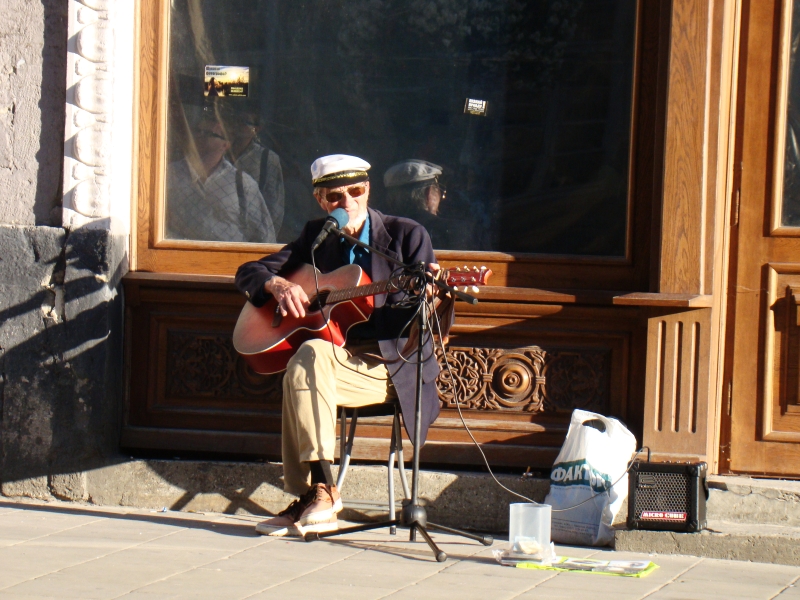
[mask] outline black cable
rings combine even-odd
[[[456,384],[456,380],[448,361],[446,351],[441,333],[441,325],[438,316],[434,311],[436,319],[436,324],[439,335],[439,343],[452,384],[453,392],[453,398],[462,424],[481,455],[485,465],[490,475],[497,485],[509,493],[517,497],[534,504],[541,504],[527,497],[510,489],[500,482],[494,474],[482,449],[469,428],[464,418],[457,395]],[[641,447],[634,455],[631,459],[626,469],[622,475],[606,489],[602,492],[596,493],[579,503],[569,507],[557,509],[551,508],[552,512],[565,512],[576,508],[598,497],[609,493],[612,488],[616,485],[628,474],[632,467],[637,456],[644,450],[648,449],[648,461],[649,459],[650,449],[647,447]]]
[[[417,309],[395,339],[395,351],[397,352],[399,360],[405,364],[416,365],[420,363],[420,361],[406,358],[399,347],[400,340],[403,339],[403,333],[412,326],[414,319],[416,319],[422,307],[421,301],[418,305]],[[432,355],[427,357],[423,357],[422,362],[423,364],[431,358]],[[426,338],[423,338],[423,345],[427,344],[430,337]],[[430,323],[428,323],[429,329],[430,327]],[[410,339],[410,335],[406,339]]]
[[[399,348],[399,342],[404,331],[409,328],[421,309],[423,302],[430,302],[430,307],[428,321],[429,339],[433,339],[433,317],[439,337],[439,343],[443,358],[449,374],[453,391],[453,398],[462,424],[481,455],[488,472],[497,485],[510,494],[534,504],[541,504],[528,497],[511,490],[497,479],[479,442],[475,439],[464,418],[457,395],[456,380],[448,360],[441,332],[441,324],[432,301],[428,301],[426,283],[423,278],[422,291],[415,296],[406,290],[406,298],[391,306],[401,308],[416,305],[416,309],[402,329],[395,340],[396,350],[399,358],[406,364],[418,364],[419,361],[412,361],[405,358]],[[581,506],[598,497],[609,493],[629,472],[632,467],[637,456],[647,448],[649,461],[650,448],[642,447],[633,456],[623,474],[606,489],[602,492],[596,493],[579,503],[569,507],[557,509],[551,508],[552,512],[565,512]],[[330,342],[333,349],[334,359],[344,368],[376,380],[387,381],[391,379],[391,375],[386,378],[379,378],[359,371],[342,362],[337,355],[330,322],[321,305],[320,311],[330,334]],[[314,270],[314,276],[316,296],[320,298],[320,291],[314,253],[312,251],[312,266]],[[399,270],[395,270],[392,274],[391,281]],[[432,357],[423,358],[423,363]],[[428,339],[423,339],[423,344],[427,343]]]
[[[422,303],[427,301],[427,281],[424,276],[423,270],[418,278],[422,279],[421,284],[422,291],[418,294],[412,297],[416,304],[416,309],[414,313],[395,339],[395,350],[400,360],[405,364],[416,365],[420,363],[424,364],[435,356],[435,350],[431,344],[431,353],[428,357],[423,356],[422,360],[416,359],[417,360],[407,359],[399,348],[399,341],[403,336],[404,332],[409,329],[422,308]],[[431,308],[428,312],[427,325],[428,332],[427,337],[423,337],[423,346],[433,339],[433,325],[431,315],[435,308],[430,301]]]
[[[456,380],[448,360],[441,333],[441,324],[432,302],[426,298],[427,289],[423,280],[422,292],[416,296],[408,293],[405,299],[391,306],[396,307],[407,307],[416,304],[417,309],[398,335],[395,341],[398,356],[406,364],[416,364],[420,361],[406,360],[398,346],[403,332],[408,328],[421,310],[423,302],[430,302],[431,308],[428,312],[435,320],[436,330],[439,335],[439,344],[450,378],[453,389],[453,398],[462,424],[481,455],[488,472],[494,481],[500,488],[517,497],[534,504],[541,504],[528,497],[511,490],[497,479],[479,442],[475,439],[464,418],[457,395]],[[565,512],[581,506],[598,497],[609,493],[630,471],[638,454],[647,449],[649,461],[650,448],[642,447],[633,456],[623,474],[606,489],[602,492],[596,493],[579,503],[569,507],[557,509],[552,507],[551,512]],[[320,305],[320,311],[330,334],[330,342],[332,346],[334,359],[343,367],[347,369],[376,380],[387,381],[391,379],[391,375],[387,378],[379,378],[356,370],[342,362],[336,354],[336,345],[333,341],[333,336],[329,319]],[[314,270],[315,291],[318,299],[320,292],[315,257],[312,252],[312,266]],[[428,321],[429,339],[433,339],[433,323],[430,315]],[[432,357],[423,358],[423,363]],[[392,273],[393,278],[398,270]],[[428,343],[424,338],[423,343]]]

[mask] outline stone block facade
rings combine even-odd
[[[81,81],[71,48],[76,42],[69,24],[80,19],[108,19],[110,5],[106,1],[9,0],[0,14],[0,156],[0,494],[78,500],[87,499],[86,471],[117,461],[119,414],[122,401],[122,343],[123,321],[120,280],[127,269],[128,237],[124,227],[114,227],[108,217],[95,223],[65,219],[64,197],[76,184],[70,179],[65,185],[65,155],[74,155],[74,140],[64,134],[75,127],[74,86]]]

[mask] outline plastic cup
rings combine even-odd
[[[509,541],[514,552],[533,555],[542,555],[549,552],[551,529],[551,505],[528,503],[511,503],[510,508]]]

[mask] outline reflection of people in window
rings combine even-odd
[[[186,157],[169,165],[168,171],[166,217],[166,237],[174,239],[239,242],[271,243],[275,241],[275,232],[271,217],[255,180],[240,169],[236,168],[224,157],[230,146],[222,125],[214,118],[204,118],[193,130],[194,151],[187,152]]]
[[[443,204],[446,199],[446,190],[439,180],[442,173],[442,167],[424,160],[412,159],[395,164],[384,173],[384,183],[387,189],[387,209],[390,213],[406,216],[421,223],[429,232],[434,248],[447,249],[472,249],[475,243],[473,235],[475,226],[474,220],[459,217],[450,217],[443,214]]]
[[[211,77],[208,85],[209,85],[207,97],[218,97],[218,92],[216,86],[216,82],[214,77]]]
[[[261,129],[259,116],[253,110],[234,114],[227,126],[231,144],[229,155],[235,167],[242,170],[255,180],[270,212],[276,233],[280,230],[285,211],[285,194],[282,170],[279,156],[265,145],[258,135]]]

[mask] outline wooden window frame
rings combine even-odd
[[[792,13],[794,0],[781,0],[780,13],[780,34],[777,70],[777,91],[775,105],[775,123],[772,204],[771,235],[786,237],[800,237],[800,226],[786,226],[782,224],[785,153],[786,143],[788,98],[790,77]]]
[[[637,2],[628,175],[626,254],[622,257],[601,257],[442,250],[436,253],[439,261],[447,267],[466,263],[486,265],[493,270],[492,287],[528,289],[656,292],[657,283],[651,275],[659,249],[659,227],[664,151],[665,90],[668,71],[670,22],[669,2],[661,0],[654,2]],[[168,240],[163,237],[163,207],[165,191],[170,5],[169,0],[142,0],[137,3],[136,138],[134,143],[136,177],[131,256],[132,271],[203,275],[233,275],[239,265],[279,249],[282,244],[256,244]]]

